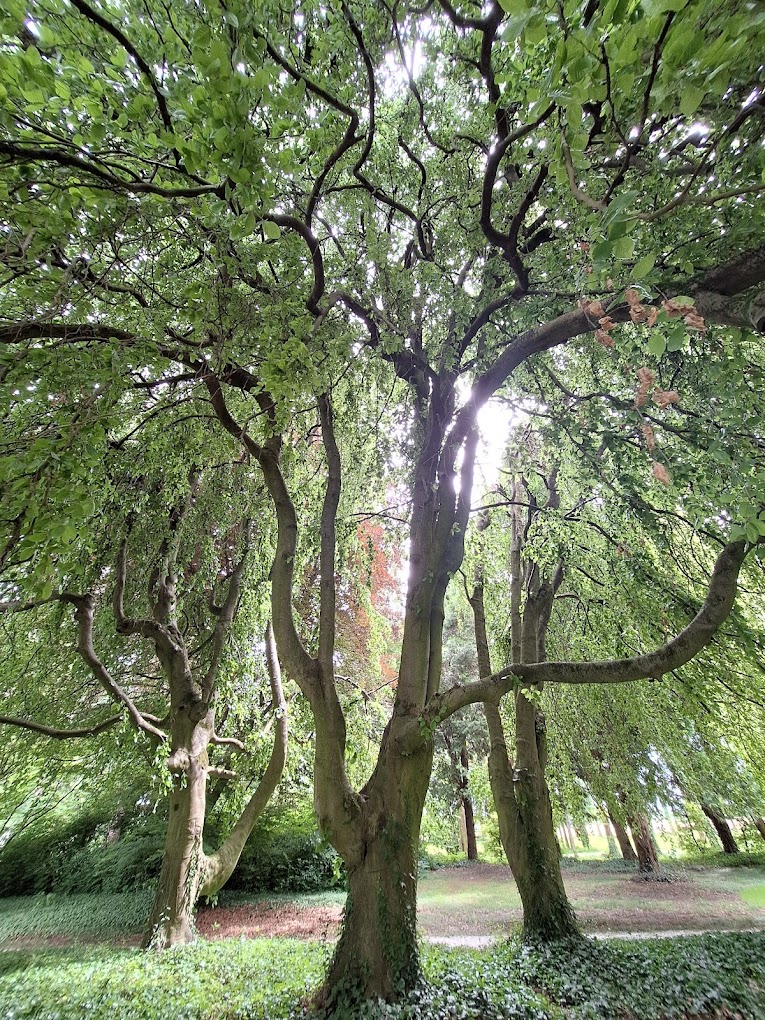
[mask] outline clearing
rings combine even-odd
[[[564,870],[566,888],[585,932],[660,932],[765,929],[765,867],[674,870],[672,882],[645,882],[633,872],[609,870],[608,866],[588,862]],[[114,897],[32,897],[0,901],[0,946],[7,949],[88,942],[135,945],[145,913],[144,893]],[[425,873],[419,883],[418,914],[420,930],[425,937],[472,938],[489,935],[503,937],[519,927],[522,918],[519,898],[508,867],[476,862]],[[200,909],[198,928],[206,938],[257,937],[273,936],[306,939],[333,939],[341,919],[344,891],[307,895],[223,893],[219,907]]]

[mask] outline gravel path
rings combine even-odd
[[[601,940],[617,939],[628,940],[641,940],[695,936],[710,934],[738,933],[745,931],[750,933],[757,932],[764,929],[730,929],[716,930],[712,932],[708,930],[667,930],[651,932],[584,932],[585,936]],[[501,941],[501,937],[490,935],[432,936],[425,939],[428,943],[443,945],[450,948],[469,948],[480,949],[489,947]]]

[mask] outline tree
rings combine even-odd
[[[762,326],[760,91],[756,87],[762,21],[698,0],[675,12],[664,4],[455,6],[445,0],[424,11],[367,3],[195,7],[125,4],[118,11],[77,0],[70,6],[12,4],[4,23],[6,105],[0,121],[10,274],[3,291],[1,338],[17,362],[28,350],[72,364],[79,355],[118,354],[110,373],[143,385],[182,383],[205,394],[220,425],[261,470],[279,529],[271,579],[273,627],[281,661],[311,704],[316,726],[315,803],[320,824],[346,863],[350,885],[345,924],[325,986],[326,1002],[344,990],[393,999],[419,977],[414,921],[417,835],[431,765],[434,727],[468,703],[495,702],[517,684],[627,682],[676,668],[707,643],[731,609],[740,565],[760,533],[759,502],[729,512],[747,534],[726,544],[716,562],[703,608],[685,630],[654,652],[601,663],[512,663],[488,678],[439,694],[444,599],[450,579],[461,564],[469,518],[479,410],[528,362],[566,365],[613,341],[615,326],[633,349],[668,349],[676,336],[666,316],[679,314],[694,346],[718,361],[713,323],[749,332]],[[394,391],[402,409],[394,440],[409,469],[405,496],[410,565],[395,700],[374,771],[360,791],[347,778],[345,722],[335,680],[336,548],[343,479],[353,478],[352,436],[373,426],[372,400],[361,406],[349,393]],[[291,431],[306,406],[316,407],[328,479],[318,506],[304,503]],[[302,640],[292,607],[300,522],[304,540],[317,524],[319,611],[315,641]],[[29,515],[16,504],[8,520],[7,550],[19,548],[29,533]]]
[[[50,725],[39,718],[0,716],[3,724],[56,739],[92,737],[125,721],[158,753],[167,779],[169,810],[162,867],[143,942],[157,947],[193,939],[193,911],[199,895],[214,895],[230,877],[250,832],[279,782],[286,758],[288,720],[271,626],[267,628],[265,650],[273,709],[277,718],[270,761],[234,827],[215,853],[205,854],[202,847],[207,782],[214,776],[236,777],[236,772],[208,761],[215,746],[244,749],[242,740],[216,731],[216,702],[233,697],[225,649],[243,599],[251,530],[249,518],[236,520],[237,503],[221,514],[218,499],[233,496],[243,470],[221,465],[217,473],[192,470],[184,490],[174,493],[162,485],[149,462],[142,459],[139,475],[133,474],[122,453],[112,451],[112,489],[119,497],[98,507],[106,520],[101,553],[82,569],[60,574],[56,588],[44,599],[3,601],[4,614],[46,614],[65,634],[72,627],[63,609],[73,607],[77,654],[102,691],[96,702],[111,703],[118,711],[87,725]],[[51,713],[34,688],[48,686],[33,671],[15,680],[25,704],[34,696],[43,719]],[[59,658],[54,664],[56,693],[48,692],[49,702],[64,703],[61,673],[72,672],[59,639],[54,645]],[[6,591],[23,590],[27,563],[10,563],[5,578]],[[89,687],[66,708],[69,718],[94,695]],[[149,606],[147,615],[132,615],[129,606],[139,607],[142,600]],[[131,639],[138,637],[151,652],[136,651]],[[104,632],[111,623],[118,645]],[[123,502],[128,493],[132,504],[125,515]],[[141,454],[151,450],[145,436]],[[103,643],[113,662],[98,648]],[[154,710],[139,707],[139,698]]]

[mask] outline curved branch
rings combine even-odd
[[[647,679],[657,679],[687,663],[711,642],[719,628],[729,615],[735,600],[738,576],[745,557],[754,547],[741,540],[725,546],[718,557],[709,583],[705,600],[698,614],[681,632],[657,650],[627,659],[586,662],[548,662],[510,665],[489,677],[463,686],[456,686],[432,699],[424,713],[426,721],[441,721],[463,707],[482,701],[498,703],[502,696],[518,685],[532,686],[541,682],[575,684],[627,683]]]
[[[200,896],[212,896],[225,884],[236,866],[247,839],[255,824],[279,783],[286,763],[288,740],[288,726],[287,705],[282,686],[280,669],[272,626],[269,620],[265,636],[267,666],[277,722],[270,760],[261,780],[229,836],[217,852],[207,857],[204,862],[204,875],[200,889]]]
[[[121,30],[83,0],[70,0],[71,4],[89,20],[101,27],[119,43],[133,59],[141,72],[146,77],[155,96],[163,124],[166,130],[172,133],[172,123],[165,97],[162,92],[150,66],[144,59]]]
[[[166,198],[194,198],[212,194],[224,198],[225,184],[208,184],[195,186],[167,188],[142,180],[125,180],[91,162],[59,149],[27,145],[12,141],[0,140],[0,156],[6,156],[16,162],[51,162],[64,167],[81,170],[117,190],[138,194],[142,193],[151,194]]]
[[[87,737],[99,734],[117,724],[123,717],[119,713],[91,726],[73,729],[63,729],[51,726],[31,720],[14,717],[0,716],[0,724],[9,725],[29,730],[54,739],[65,739]]]
[[[127,694],[115,681],[96,653],[93,644],[94,601],[91,595],[80,596],[67,594],[61,596],[61,600],[73,604],[75,608],[75,617],[78,623],[79,632],[77,650],[95,677],[113,700],[125,708],[135,729],[146,734],[159,743],[165,742],[167,734],[145,718]]]

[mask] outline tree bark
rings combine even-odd
[[[543,715],[520,690],[515,697],[515,737],[516,759],[514,768],[509,757],[501,716],[497,706],[488,702],[483,705],[491,742],[488,768],[491,787],[498,818],[501,841],[522,901],[524,937],[548,940],[579,935],[574,913],[567,898],[561,873],[559,849],[555,835],[550,797],[544,774],[546,763],[546,742]],[[480,676],[491,675],[491,667],[483,599],[483,587],[479,580],[470,599],[474,615],[477,656]],[[523,625],[526,647],[520,651],[536,659],[540,646],[537,624],[539,619],[528,616]],[[519,569],[520,549],[514,541],[511,573]],[[518,617],[511,607],[511,619]],[[534,649],[530,649],[532,630]],[[517,623],[514,635],[517,641]]]
[[[629,821],[630,828],[637,854],[639,872],[646,877],[652,877],[658,875],[661,871],[657,848],[651,830],[649,821],[644,811],[630,816]]]
[[[704,814],[713,825],[722,845],[724,853],[729,854],[734,854],[739,853],[739,849],[732,832],[729,824],[726,819],[715,812],[708,804],[702,803],[701,807]]]
[[[623,859],[628,862],[637,864],[638,860],[638,856],[633,846],[626,828],[614,815],[609,812],[609,819],[621,851]]]
[[[192,942],[196,937],[193,912],[199,893],[204,858],[202,843],[206,804],[207,750],[210,732],[206,724],[194,724],[187,713],[176,721],[174,747],[170,760],[172,771],[174,755],[178,765],[173,778],[173,787],[169,802],[169,812],[161,870],[143,937],[142,948],[164,949],[170,946]]]
[[[464,816],[465,825],[467,860],[473,861],[478,859],[474,812],[472,801],[469,791],[468,773],[469,763],[467,748],[463,746],[460,755],[460,798]]]
[[[608,850],[608,856],[610,860],[617,856],[617,845],[614,831],[610,821],[607,821],[605,828]]]
[[[432,743],[413,755],[397,755],[390,736],[396,720],[386,734],[377,768],[361,795],[362,807],[356,823],[345,834],[324,830],[343,858],[348,873],[348,891],[341,935],[317,1003],[327,1010],[341,999],[347,1009],[352,1001],[376,998],[392,1001],[399,996],[402,988],[413,987],[419,975],[419,957],[416,934],[416,901],[419,829],[432,763]]]
[[[757,817],[754,821],[755,826],[763,840],[765,840],[765,818],[761,817]]]

